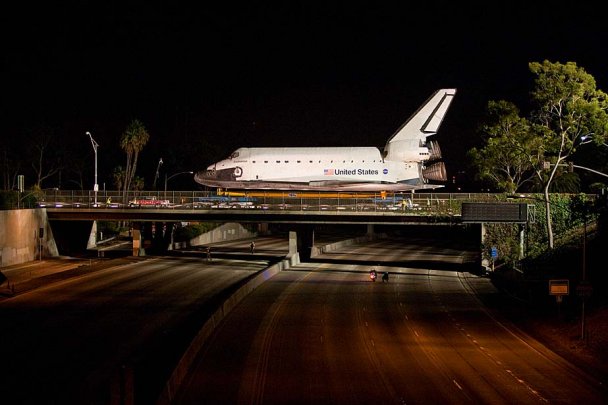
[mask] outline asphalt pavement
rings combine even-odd
[[[88,273],[113,265],[123,262],[127,263],[139,260],[145,260],[147,257],[129,257],[110,259],[88,259],[59,256],[60,257],[46,258],[32,261],[16,265],[8,266],[0,269],[0,299],[14,296],[34,289],[46,284]]]

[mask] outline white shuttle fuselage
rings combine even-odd
[[[428,184],[429,180],[442,182],[446,180],[445,169],[437,142],[426,139],[436,133],[456,91],[455,89],[443,89],[436,92],[387,142],[383,154],[377,147],[305,147],[239,148],[227,158],[211,165],[204,171],[196,173],[194,181],[207,186],[230,189],[316,190],[323,191],[403,191],[438,188],[442,185]]]

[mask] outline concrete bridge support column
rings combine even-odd
[[[294,255],[298,252],[297,245],[298,247],[297,240],[297,232],[295,231],[289,231],[289,250],[288,255],[290,256]]]
[[[366,234],[368,238],[372,238],[374,235],[374,225],[372,224],[367,224],[367,232]]]
[[[260,235],[264,235],[268,234],[269,228],[268,223],[260,223],[257,225],[258,229],[258,234]]]
[[[133,256],[144,256],[145,252],[142,245],[141,224],[142,223],[134,222],[132,232],[131,231],[132,237],[132,242],[133,240],[132,246]]]
[[[311,253],[314,246],[314,226],[300,226],[298,230],[298,251],[300,255],[301,260],[305,261],[311,258]]]
[[[154,231],[152,235],[151,248],[154,253],[164,253],[171,249],[172,249],[173,239],[173,233],[176,227],[176,222],[154,222]]]
[[[97,247],[97,220],[93,221],[90,233],[87,244],[87,249],[93,249]]]
[[[289,231],[289,255],[293,254],[298,253],[301,260],[305,260],[310,259],[312,249],[314,245],[314,226],[298,226],[295,231]]]

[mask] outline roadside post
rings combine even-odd
[[[584,340],[586,337],[586,329],[585,308],[585,302],[587,298],[591,296],[593,292],[593,288],[590,282],[586,280],[581,280],[576,289],[577,296],[582,299],[582,304],[581,327],[581,340]]]
[[[555,296],[558,307],[558,316],[561,321],[561,305],[560,305],[563,300],[563,296],[569,295],[569,279],[560,279],[558,280],[549,280],[549,294]]]
[[[41,227],[39,229],[39,260],[42,261],[43,247],[43,245],[44,229],[45,228]]]
[[[491,247],[492,268],[492,272],[494,272],[495,268],[494,267],[495,262],[498,256],[498,252],[496,247]]]

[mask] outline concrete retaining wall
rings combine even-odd
[[[249,231],[239,223],[226,223],[208,232],[198,236],[187,242],[178,242],[173,244],[173,249],[185,248],[191,246],[196,246],[207,245],[212,243],[223,242],[233,240],[252,238],[258,234]]]
[[[0,211],[0,267],[3,267],[28,262],[39,258],[40,247],[42,247],[42,253],[43,257],[58,256],[58,250],[50,227],[45,209],[22,209],[20,210],[12,210]],[[40,239],[40,229],[43,229],[43,237]]]
[[[386,238],[386,234],[367,234],[367,235],[355,238],[337,242],[323,246],[317,247],[316,246],[311,249],[311,257],[314,257],[318,255],[340,249],[346,246],[353,245],[351,244],[366,242],[379,239]]]

